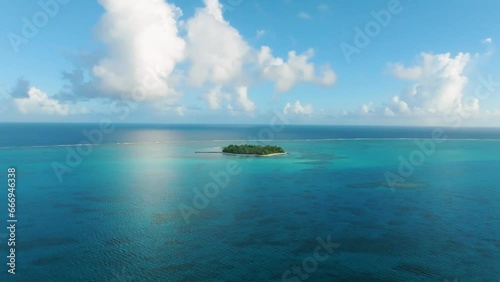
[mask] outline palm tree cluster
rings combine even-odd
[[[255,145],[235,145],[231,144],[231,145],[221,148],[224,153],[243,154],[266,155],[274,154],[279,153],[285,153],[285,152],[281,147],[277,146],[273,146],[265,145],[267,146]]]

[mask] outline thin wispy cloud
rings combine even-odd
[[[258,30],[256,33],[256,37],[257,39],[262,37],[265,36],[266,32],[265,30],[261,29],[262,30]]]
[[[308,20],[312,19],[311,15],[305,12],[299,12],[297,15],[298,18],[304,20]]]
[[[493,42],[493,39],[489,37],[487,39],[486,37],[483,41],[482,39],[482,43],[484,43],[488,44]]]
[[[317,9],[322,12],[328,12],[330,8],[329,9],[329,5],[324,3],[325,4],[321,4],[317,6]]]

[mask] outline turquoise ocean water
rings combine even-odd
[[[69,167],[68,154],[78,148],[73,145],[86,138],[81,131],[95,129],[96,125],[2,124],[0,130],[5,134],[0,137],[0,183],[6,183],[8,166],[17,169],[16,276],[7,274],[7,229],[0,228],[2,267],[0,281],[451,281],[500,281],[500,135],[497,129],[445,129],[448,139],[423,152],[416,142],[430,142],[432,128],[312,127],[303,126],[287,127],[270,140],[249,142],[279,145],[290,154],[281,156],[253,158],[216,154],[196,154],[195,151],[214,151],[230,143],[238,144],[262,131],[266,126],[173,126],[123,125],[107,136],[59,179],[53,168],[55,162]],[[404,182],[391,187],[386,181],[387,173],[404,177]],[[401,176],[397,167],[414,157],[411,172]],[[5,206],[3,219],[7,219],[7,188],[6,184],[0,205]],[[333,252],[325,251],[320,242],[332,241]],[[314,255],[319,246],[322,257],[319,261]]]

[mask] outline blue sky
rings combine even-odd
[[[500,126],[500,60],[496,50],[496,43],[500,38],[500,1],[484,0],[480,5],[471,1],[378,1],[309,1],[287,0],[265,1],[246,0],[164,1],[103,0],[97,1],[53,0],[30,1],[20,0],[15,4],[4,2],[0,3],[1,33],[0,50],[2,64],[0,68],[0,121],[18,121],[97,122],[105,118],[123,122],[184,123],[267,123],[275,114],[283,115],[293,123],[314,124],[435,125],[452,125],[451,120],[460,120],[460,125],[483,126]],[[127,109],[127,115],[118,114],[117,105]]]

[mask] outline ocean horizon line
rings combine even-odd
[[[448,125],[394,125],[372,124],[312,124],[288,123],[283,126],[290,127],[302,127],[300,126],[309,127],[346,127],[369,128],[420,128],[425,129],[436,128],[451,129],[455,130],[466,129],[500,129],[500,126],[472,126],[470,125],[457,127]],[[120,122],[112,122],[113,125],[124,126],[130,125],[131,126],[143,125],[160,126],[270,126],[270,123],[169,123],[147,122],[130,122],[126,123]],[[26,122],[0,121],[0,126],[9,124],[22,125],[94,125],[98,125],[103,122],[98,121],[94,122],[38,122],[34,121]]]
[[[107,143],[85,144],[80,143],[76,144],[64,144],[44,145],[22,146],[6,146],[0,147],[0,150],[7,149],[29,149],[46,148],[69,147],[75,147],[83,145],[102,146],[129,146],[152,145],[156,145],[176,143],[205,143],[228,142],[258,142],[262,143],[269,142],[316,142],[339,141],[399,141],[404,140],[411,141],[426,140],[432,138],[394,138],[375,137],[371,138],[337,138],[315,139],[276,139],[272,140],[252,139],[226,139],[210,140],[182,140],[162,141],[140,142],[111,142]],[[499,142],[500,138],[488,138],[484,139],[478,138],[447,138],[446,141],[488,141]]]

